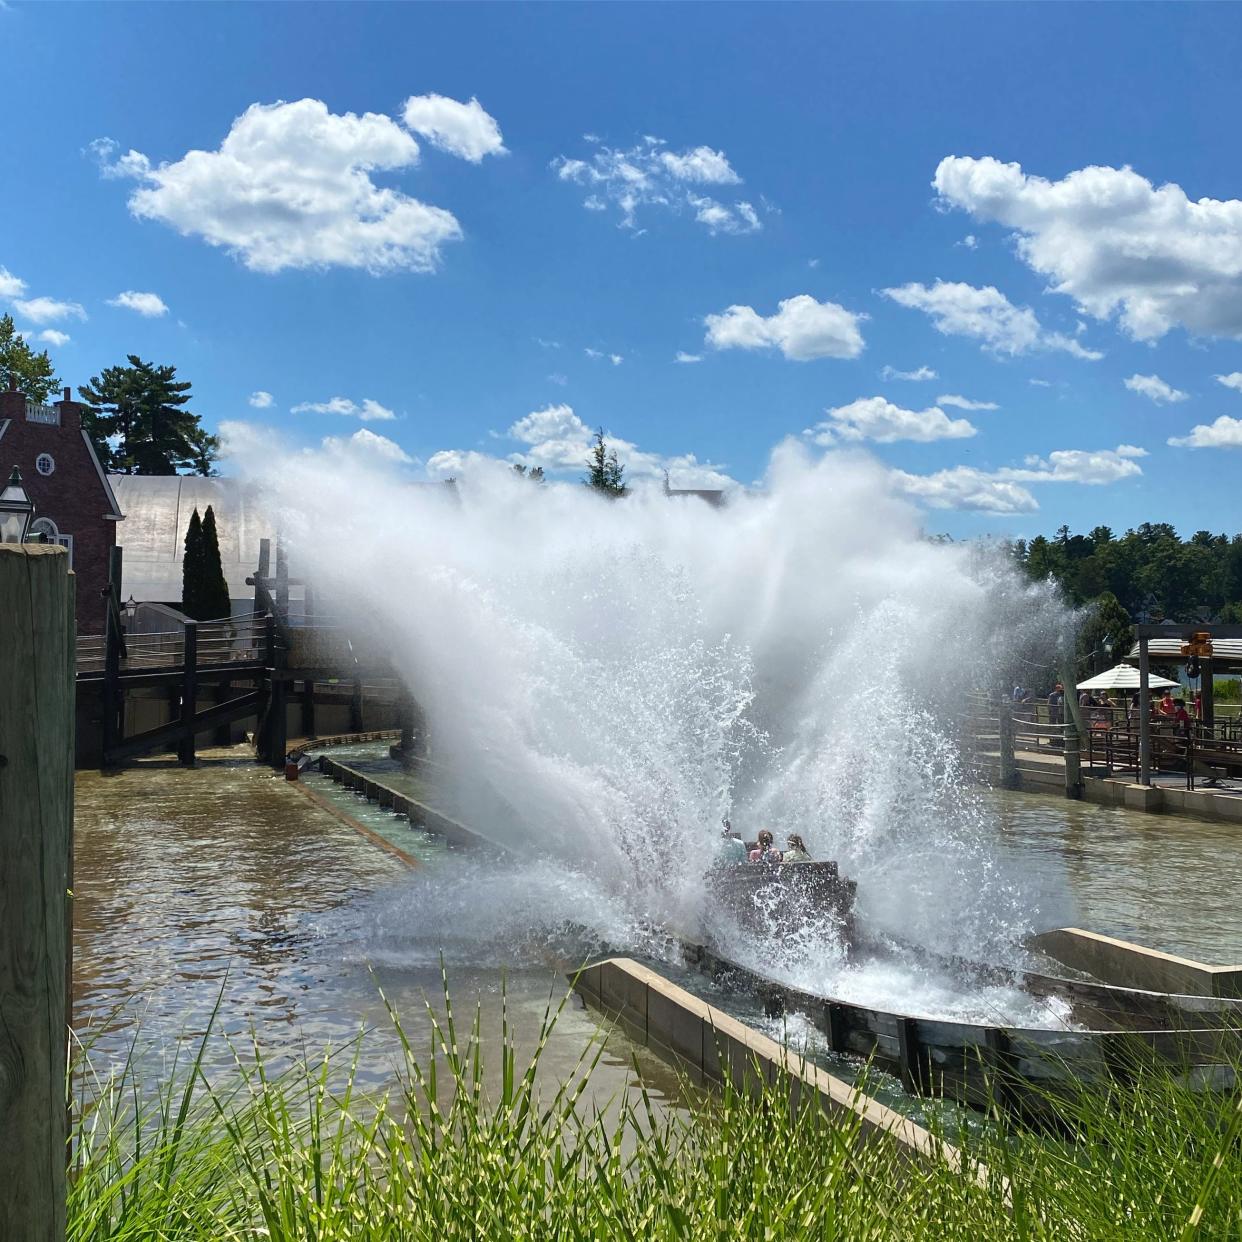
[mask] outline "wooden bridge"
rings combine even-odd
[[[254,717],[256,756],[274,767],[282,767],[288,745],[288,711],[291,700],[300,703],[302,736],[314,736],[316,705],[348,705],[350,731],[360,730],[365,691],[390,699],[404,722],[416,713],[385,655],[359,647],[334,617],[316,613],[312,588],[289,577],[286,558],[278,544],[274,573],[269,540],[261,540],[258,567],[248,583],[254,586],[254,607],[251,615],[199,622],[186,618],[163,633],[127,633],[120,597],[122,549],[114,549],[110,569],[105,633],[78,637],[77,668],[80,752],[99,756],[101,767],[113,766],[141,754],[174,748],[182,764],[194,764],[197,738],[208,732],[216,735],[238,721]],[[125,735],[126,703],[160,688],[167,691],[171,720]],[[96,728],[100,736],[83,745],[82,715],[87,715],[86,734]],[[300,587],[304,596],[291,607],[290,587]]]

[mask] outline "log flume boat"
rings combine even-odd
[[[719,906],[744,929],[770,935],[789,935],[808,927],[831,925],[844,945],[849,946],[855,938],[854,907],[856,883],[841,876],[836,861],[778,863],[724,863],[712,869],[709,879],[711,891]]]

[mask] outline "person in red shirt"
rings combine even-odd
[[[1174,708],[1173,721],[1185,731],[1188,731],[1192,719],[1186,709],[1184,699],[1179,698],[1174,701]]]
[[[1169,689],[1166,689],[1158,706],[1158,712],[1161,717],[1170,718],[1175,717],[1177,710],[1177,705],[1173,698]]]

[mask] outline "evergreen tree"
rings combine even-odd
[[[203,619],[204,545],[201,518],[195,506],[184,538],[182,612],[187,616],[194,619]]]
[[[1093,609],[1079,632],[1078,645],[1079,672],[1085,676],[1102,671],[1122,661],[1128,656],[1134,641],[1134,631],[1130,616],[1111,592],[1104,592],[1097,600]],[[1111,646],[1111,654],[1104,649]]]
[[[212,506],[208,505],[202,520],[201,531],[202,547],[201,556],[202,590],[200,619],[215,619],[226,618],[231,615],[231,604],[228,584],[223,573],[215,517]]]
[[[183,470],[209,475],[216,455],[217,441],[201,429],[199,416],[184,408],[190,400],[191,383],[176,381],[176,367],[145,362],[135,355],[128,355],[128,366],[111,366],[79,389],[89,408],[84,412],[83,425],[92,438],[105,469],[126,474],[171,475]]]
[[[602,426],[596,432],[591,455],[587,460],[588,474],[583,481],[588,487],[611,497],[618,497],[627,493],[628,488],[623,478],[624,468],[619,462],[615,449],[608,449]]]
[[[541,484],[545,481],[544,469],[541,465],[528,468],[525,464],[518,463],[513,465],[513,470],[515,474],[529,481]]]
[[[14,319],[6,313],[0,320],[0,387],[8,389],[11,383],[31,401],[40,404],[45,403],[59,385],[48,351],[35,354],[21,334],[16,332]]]

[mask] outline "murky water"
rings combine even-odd
[[[273,1061],[346,1045],[365,1029],[359,1077],[367,1085],[389,1082],[398,1047],[378,989],[393,1003],[420,1047],[426,1047],[425,1002],[442,1012],[439,954],[432,946],[394,948],[385,941],[388,912],[417,902],[421,876],[238,752],[211,752],[195,771],[151,761],[113,775],[82,773],[77,778],[75,909],[75,1026],[100,1057],[122,1061],[137,1031],[139,1055],[153,1071],[199,1039],[213,1019],[216,1031],[245,1046],[253,1036]],[[479,1004],[488,1043],[498,1040],[503,992],[521,1059],[534,1048],[547,1004],[565,996],[564,963],[515,943],[486,962],[446,959],[454,1007],[468,1022]],[[638,1056],[643,1080],[660,1100],[678,1099],[677,1078],[657,1060],[614,1033],[592,1083],[592,1095],[607,1098],[635,1078],[631,1060]],[[567,1075],[599,1028],[594,1018],[570,1005],[562,1012],[542,1061],[550,1080]],[[384,814],[388,834],[404,833],[406,850],[438,853],[445,868],[457,865],[441,847],[425,845],[403,822]],[[227,1046],[217,1039],[212,1056],[227,1061]]]
[[[1242,904],[1238,897],[1238,880],[1242,872],[1242,827],[1166,815],[1154,815],[1025,793],[989,794],[1003,848],[1016,859],[1033,908],[1039,909],[1037,927],[1076,926],[1214,964],[1242,963]]]

